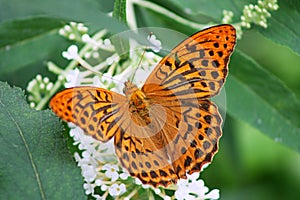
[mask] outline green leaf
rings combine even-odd
[[[126,13],[126,0],[116,0],[114,4],[114,6],[113,17],[117,19],[119,21],[125,24],[127,24]]]
[[[231,59],[231,63],[229,68],[230,74],[226,83],[227,103],[227,110],[229,114],[238,119],[244,121],[259,130],[273,139],[291,148],[300,152],[300,102],[292,92],[276,77],[262,68],[250,58],[236,50]]]
[[[34,0],[26,2],[19,0],[14,0],[10,1],[4,0],[0,0],[1,9],[0,18],[3,24],[0,25],[1,32],[0,43],[2,44],[0,47],[0,80],[8,80],[6,76],[18,72],[26,72],[26,78],[27,82],[35,75],[31,71],[38,73],[44,70],[38,68],[45,66],[46,61],[53,60],[59,65],[64,66],[66,62],[62,59],[61,52],[67,48],[68,44],[65,39],[57,34],[57,30],[65,23],[71,21],[82,22],[89,27],[91,32],[105,28],[113,33],[117,33],[128,29],[126,26],[101,11],[108,11],[112,6],[112,2],[102,0],[98,1],[90,0],[70,0],[60,1],[56,0],[50,1],[42,1]]]
[[[188,13],[189,15],[196,16],[202,15],[202,22],[204,18],[205,19],[203,16],[207,16],[211,19],[218,21],[223,17],[222,11],[225,10],[230,10],[234,12],[234,13],[238,13],[238,11],[240,15],[242,9],[244,5],[248,4],[251,2],[248,0],[238,0],[240,1],[224,0],[221,1],[217,0],[188,0],[190,1],[182,0],[173,0],[170,2],[179,9],[180,9],[184,12],[182,13]]]
[[[45,111],[38,111],[30,109],[24,98],[23,92],[18,88],[12,88],[6,83],[0,82],[0,158],[0,185],[0,199],[84,199],[85,197],[82,186],[83,182],[79,169],[72,158],[67,149],[65,143],[63,136],[61,135],[62,127],[58,120],[49,110]]]
[[[293,51],[300,55],[300,23],[299,25],[300,17],[300,1],[280,1],[278,10],[271,13],[272,17],[268,19],[268,28],[266,29],[258,27],[257,28],[260,32],[262,34],[266,37],[270,39],[274,42],[280,44],[289,48]]]
[[[111,38],[112,42],[116,49],[116,52],[120,55],[122,60],[126,60],[129,56],[129,42],[128,38],[122,38],[117,35],[118,36],[114,36]],[[126,12],[126,0],[116,0],[114,6],[113,17],[117,19],[118,21],[123,23],[127,25]]]
[[[2,19],[22,18],[26,17],[39,16],[43,15],[49,18],[58,18],[69,21],[83,22],[94,31],[100,29],[105,28],[109,30],[114,33],[117,33],[122,31],[127,30],[126,26],[114,19],[108,16],[107,13],[102,12],[107,10],[107,6],[110,6],[111,2],[102,0],[97,1],[93,0],[66,0],[62,1],[56,0],[49,1],[31,0],[32,1],[13,0],[9,1],[5,0],[0,0],[0,4],[2,8],[8,8],[5,12],[1,13]]]
[[[20,20],[14,20],[5,22],[0,25],[0,38],[6,38],[1,40],[0,41],[0,75],[8,74],[29,66],[42,58],[47,59],[49,54],[59,48],[65,48],[59,44],[67,44],[62,40],[64,39],[57,34],[58,29],[64,25],[63,21],[59,19],[40,17],[42,18],[31,18]]]

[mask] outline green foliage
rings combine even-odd
[[[56,33],[60,27],[62,27],[64,23],[61,19],[39,17],[31,18],[16,20],[11,20],[0,24],[0,38],[3,38],[0,41],[0,60],[2,61],[0,64],[0,75],[10,74],[23,68],[29,67],[35,62],[39,60],[44,58],[48,58],[49,52],[64,48],[57,45],[62,42],[66,45],[61,38]],[[43,48],[46,46],[48,48]]]
[[[262,132],[270,136],[274,140],[282,143],[300,152],[300,144],[299,140],[300,126],[300,101],[296,97],[294,93],[285,86],[283,82],[269,72],[265,70],[252,59],[236,50],[235,54],[232,56],[230,68],[230,74],[226,88],[228,104],[227,105],[227,110],[229,114],[251,125]]]
[[[80,175],[80,170],[76,166],[66,147],[62,133],[62,126],[56,117],[49,111],[37,111],[30,108],[26,102],[23,91],[19,88],[12,88],[6,83],[0,82],[0,158],[0,168],[1,180],[0,199],[84,199],[84,192],[82,187],[83,181]]]
[[[124,60],[126,60],[129,56],[129,43],[128,39],[122,38],[118,37],[112,37],[112,42],[115,47],[118,54],[121,55],[121,59]],[[114,6],[113,17],[115,18],[120,22],[127,24],[126,13],[126,0],[116,0]]]

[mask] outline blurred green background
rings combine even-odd
[[[62,3],[58,1],[36,1],[0,0],[0,57],[5,59],[0,60],[0,81],[6,81],[11,85],[15,85],[25,89],[29,81],[39,73],[49,77],[55,81],[55,76],[47,71],[45,62],[51,60],[63,66],[67,63],[59,54],[71,43],[51,32],[62,26],[70,20],[82,21],[94,31],[105,27],[115,32],[121,31],[125,28],[117,23],[104,22],[102,14],[112,11],[114,1],[66,1]],[[220,189],[221,199],[265,200],[300,199],[300,163],[299,146],[297,151],[282,144],[280,140],[268,137],[254,126],[240,119],[227,115],[223,130],[224,133],[220,143],[220,150],[209,167],[202,172],[201,176],[210,189],[216,188]],[[261,66],[279,78],[299,99],[300,95],[300,60],[299,51],[294,47],[300,45],[297,41],[283,44],[284,40],[276,42],[276,37],[269,37],[262,28],[253,25],[253,29],[244,31],[242,39],[237,41],[237,49],[250,57]],[[162,2],[157,0],[152,1],[187,19],[202,23],[211,22],[220,23],[223,9],[234,10],[235,16],[233,22],[238,21],[241,14],[243,5],[257,2],[255,1],[191,1],[169,0]],[[4,53],[8,45],[19,45],[23,43],[22,34],[29,36],[32,27],[28,26],[11,37],[6,28],[11,26],[14,20],[22,20],[37,17],[42,17],[39,25],[33,30],[38,36],[32,41],[36,46],[31,47],[35,50],[39,48],[47,53],[31,52],[30,45],[26,47],[29,59],[22,65],[23,54],[8,55]],[[135,12],[138,27],[156,26],[173,29],[189,35],[197,30],[177,23],[173,23],[171,19],[136,5]],[[288,2],[281,0],[279,4],[279,11],[274,11],[274,16],[278,13],[276,18],[285,17],[291,15],[285,22],[287,27],[300,20],[299,1]],[[270,20],[270,30],[274,29],[276,22]],[[300,135],[298,131],[295,143],[300,143]],[[231,63],[229,68],[240,67]],[[290,132],[288,126],[282,134]],[[37,30],[48,34],[38,35]],[[43,23],[43,19],[49,22],[49,18],[53,20],[49,23]],[[300,38],[299,32],[295,32],[295,37]],[[190,12],[183,11],[190,8]],[[300,122],[300,112],[298,118]]]

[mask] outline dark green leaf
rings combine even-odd
[[[0,199],[84,199],[85,197],[82,186],[83,182],[79,169],[69,153],[67,149],[63,138],[61,134],[62,130],[62,126],[54,115],[49,110],[45,111],[38,111],[30,109],[24,98],[23,92],[18,88],[12,88],[5,83],[0,82],[0,158],[0,169],[1,179]]]
[[[125,24],[127,24],[126,13],[126,0],[116,0],[114,4],[113,17],[117,19],[119,21]]]
[[[44,18],[29,18],[24,20],[14,20],[10,21],[0,24],[0,68],[0,75],[12,73],[13,72],[30,65],[43,58],[47,58],[50,53],[55,50],[59,47],[63,40],[57,33],[58,29],[64,25],[63,21],[58,19]]]
[[[5,0],[0,0],[1,9],[5,12],[1,12],[1,19],[23,18],[26,17],[38,16],[42,15],[51,18],[60,18],[64,20],[71,21],[82,22],[84,23],[93,30],[98,30],[104,28],[109,30],[114,33],[117,33],[126,30],[127,28],[116,20],[108,16],[107,13],[103,13],[102,10],[107,10],[107,4],[111,5],[111,2],[100,0],[102,1],[88,0],[66,0],[62,1],[56,0],[49,1],[31,0],[32,1],[13,0],[9,1]]]
[[[117,35],[117,36],[112,37],[112,42],[116,49],[116,52],[120,55],[122,60],[126,60],[129,56],[129,43],[128,38],[122,38]],[[113,17],[117,19],[118,21],[123,23],[127,25],[126,14],[126,0],[116,0],[114,6]]]
[[[0,40],[2,45],[0,51],[0,70],[1,80],[7,80],[16,79],[13,83],[17,82],[25,88],[24,83],[32,79],[35,73],[41,73],[45,67],[45,61],[53,60],[59,65],[63,66],[67,63],[62,59],[61,52],[67,48],[68,44],[65,39],[58,35],[57,31],[62,25],[70,21],[83,22],[89,27],[91,32],[105,28],[113,33],[117,33],[127,29],[124,25],[100,11],[107,11],[112,9],[112,2],[102,0],[98,1],[90,0],[72,0],[60,1],[56,0],[52,1],[40,1],[34,0],[26,2],[19,0],[14,0],[10,1],[4,0],[0,0],[1,9],[0,16],[0,21],[5,24],[1,28],[2,34]],[[21,77],[22,81],[19,83],[20,78],[15,76],[19,72],[27,75]],[[18,29],[17,23],[21,26]],[[7,26],[10,30],[6,30]],[[14,34],[19,32],[22,34]],[[24,24],[20,25],[23,22]]]
[[[226,89],[228,101],[227,104],[227,112],[236,118],[244,121],[259,130],[273,139],[300,152],[300,102],[292,92],[276,77],[262,68],[250,58],[236,50],[231,60],[230,71],[230,75],[226,84]]]

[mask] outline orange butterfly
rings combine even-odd
[[[120,162],[129,172],[132,176],[137,177],[145,184],[149,184],[155,187],[160,185],[167,186],[171,183],[176,183],[179,178],[186,178],[186,174],[200,171],[204,164],[210,163],[214,155],[218,150],[218,142],[222,134],[221,127],[222,121],[217,106],[208,99],[218,94],[224,83],[228,71],[227,64],[235,46],[236,36],[235,29],[230,25],[219,25],[198,32],[183,41],[161,60],[150,75],[141,89],[129,81],[125,82],[124,92],[125,96],[105,89],[92,87],[77,87],[66,89],[56,94],[50,101],[50,106],[55,113],[65,121],[72,122],[80,127],[89,135],[100,141],[105,142],[114,137],[115,150]]]

